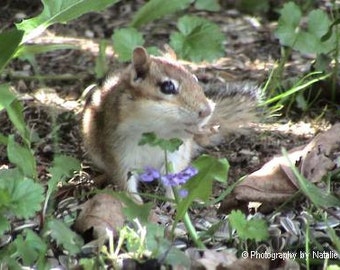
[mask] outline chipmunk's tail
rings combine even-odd
[[[217,132],[209,138],[210,143],[218,143],[224,138],[232,133],[241,133],[250,129],[246,129],[259,121],[263,110],[264,109],[259,107],[263,98],[263,90],[255,84],[248,82],[233,83],[226,83],[223,87],[213,87],[206,91],[206,95],[216,103],[215,111],[208,125],[217,126],[218,128]]]

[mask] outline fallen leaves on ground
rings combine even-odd
[[[113,233],[113,237],[118,236],[118,232],[120,228],[124,225],[125,218],[123,214],[123,207],[122,203],[111,195],[103,193],[96,195],[92,198],[84,203],[81,207],[82,210],[79,215],[75,223],[74,228],[82,234],[91,231],[93,235],[90,235],[90,238],[98,239],[98,243],[104,243],[108,236],[108,231]]]
[[[298,183],[286,157],[282,156],[275,157],[265,164],[262,168],[247,176],[240,184],[236,186],[232,194],[223,201],[221,205],[220,212],[225,213],[238,206],[251,201],[262,202],[273,206],[283,202],[299,190]],[[340,155],[340,123],[336,123],[330,129],[314,137],[311,142],[304,146],[292,149],[288,153],[288,158],[299,170],[302,175],[312,183],[318,183],[330,172],[340,167],[337,160]]]
[[[194,269],[204,269],[211,270],[209,269],[230,270],[237,270],[258,269],[265,270],[274,269],[278,270],[291,269],[300,269],[297,263],[293,261],[289,260],[275,259],[276,260],[269,259],[249,258],[237,258],[234,251],[230,250],[219,251],[213,250],[206,250],[202,252],[200,258],[196,258],[194,261]],[[191,252],[194,254],[196,252]],[[248,256],[248,253],[245,254]]]

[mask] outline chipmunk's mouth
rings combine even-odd
[[[185,123],[184,125],[184,129],[187,133],[194,134],[198,132],[199,132],[199,131],[202,127],[197,123]]]
[[[210,125],[200,126],[192,124],[191,125],[187,125],[187,128],[185,128],[185,132],[186,132],[193,135],[204,135],[215,134],[219,132],[220,127],[221,126],[217,124],[215,125]]]

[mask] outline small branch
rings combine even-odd
[[[26,75],[15,74],[11,73],[13,74],[9,74],[10,79],[21,80],[19,79],[26,80],[56,80],[60,81],[65,80],[69,81],[72,80],[82,80],[86,78],[88,76],[84,74],[82,75],[77,74],[77,75],[68,74],[52,75],[31,75],[26,76]]]

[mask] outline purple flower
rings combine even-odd
[[[184,184],[192,177],[197,174],[198,170],[196,168],[192,167],[189,167],[178,173],[169,174],[161,177],[161,179],[164,185],[167,186],[178,186]]]
[[[178,192],[179,196],[182,198],[184,198],[188,196],[188,190],[184,189],[180,189]]]
[[[175,186],[180,185],[179,181],[178,181],[179,179],[177,178],[177,174],[169,174],[162,176],[161,179],[164,185],[167,186]]]
[[[179,173],[180,177],[184,179],[186,179],[185,182],[194,176],[198,173],[198,170],[194,167],[190,166],[188,167]]]
[[[151,182],[155,180],[160,178],[161,176],[159,171],[152,167],[147,167],[144,169],[144,173],[140,174],[139,176],[139,180],[143,182]]]

